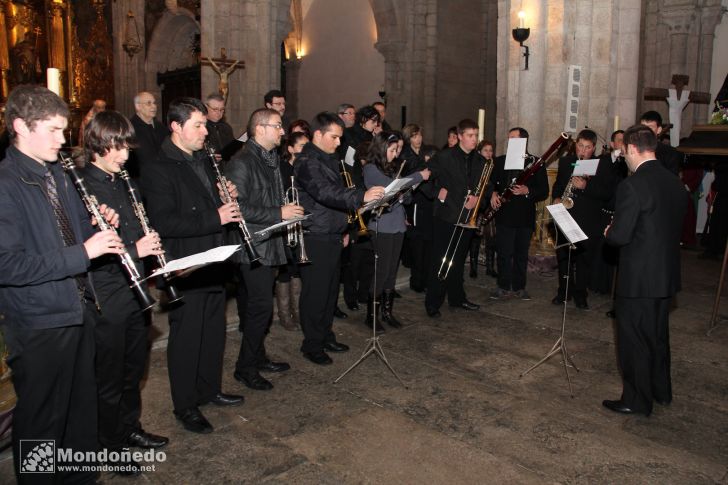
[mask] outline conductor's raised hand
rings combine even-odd
[[[385,188],[381,186],[374,186],[369,189],[365,192],[364,199],[364,203],[369,202],[380,199],[384,196]]]
[[[233,201],[223,205],[218,208],[219,218],[220,216],[221,225],[225,225],[229,223],[235,222],[239,222],[242,220],[240,210],[236,202]]]
[[[122,254],[125,249],[122,240],[114,230],[108,229],[96,233],[84,242],[84,247],[90,260],[105,254]]]

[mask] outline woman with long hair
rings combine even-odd
[[[475,237],[472,238],[470,249],[470,271],[469,276],[472,278],[477,278],[477,270],[479,262],[479,252],[483,239],[485,243],[485,258],[486,274],[490,276],[497,277],[495,270],[495,224],[493,219],[487,226],[483,227],[479,224]],[[494,154],[494,143],[487,140],[483,140],[476,146],[476,151],[488,161],[492,161]]]
[[[374,326],[375,314],[375,301],[381,302],[381,321],[394,328],[398,328],[402,325],[393,315],[393,305],[397,267],[406,229],[406,216],[404,207],[399,200],[393,200],[380,216],[373,214],[368,224],[369,231],[373,231],[373,243],[378,256],[375,280],[370,287],[370,295],[368,303],[366,325]],[[382,133],[375,136],[371,144],[366,165],[363,169],[364,183],[367,188],[375,186],[387,186],[399,175],[401,162],[397,157],[401,137],[395,134]],[[430,171],[426,168],[409,175],[413,184],[429,179]],[[377,331],[383,331],[383,327],[378,323]]]

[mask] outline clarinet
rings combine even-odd
[[[77,189],[90,215],[94,217],[100,230],[111,230],[116,232],[116,229],[106,221],[102,214],[97,200],[95,196],[89,193],[83,179],[77,170],[72,159],[59,151],[60,164],[69,175]],[[142,307],[142,311],[149,309],[155,304],[155,301],[143,285],[143,279],[129,253],[125,251],[118,256],[131,282],[130,288],[133,289]]]
[[[210,160],[218,182],[220,184],[223,195],[223,203],[235,202],[241,216],[241,220],[238,224],[243,237],[244,243],[251,263],[261,259],[253,244],[253,238],[247,227],[246,223],[236,199],[231,196],[227,187],[227,180],[222,171],[219,163],[216,158],[214,148],[209,145],[210,144],[205,141],[204,148]]]
[[[126,170],[122,169],[119,173],[120,177],[125,183],[134,212],[138,220],[145,235],[155,232],[151,226],[144,206],[134,186],[132,185],[129,174]],[[179,294],[178,290],[170,283],[172,276],[169,272],[162,275],[165,282],[164,289],[168,297],[168,304],[181,300],[183,296]],[[161,269],[166,266],[167,262],[164,254],[158,254],[156,258]]]

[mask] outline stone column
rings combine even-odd
[[[58,68],[61,74],[60,93],[60,98],[65,98],[67,91],[66,85],[68,78],[66,55],[66,47],[64,21],[64,12],[67,7],[63,0],[53,0],[50,4],[48,13],[49,17],[48,22],[49,27],[48,32],[49,67]]]
[[[403,86],[400,77],[400,72],[402,69],[402,58],[406,47],[405,43],[398,40],[389,40],[385,42],[379,41],[375,44],[375,48],[383,55],[385,62],[385,83],[384,88],[386,93],[387,107],[387,119],[390,125],[394,129],[399,129],[401,125],[401,117],[400,108],[403,103]]]
[[[114,109],[129,117],[135,113],[133,102],[133,97],[139,92],[153,89],[145,84],[145,75],[146,41],[145,37],[144,12],[144,0],[117,0],[111,3],[112,13],[112,28],[114,79]],[[127,15],[129,11],[134,14],[138,29],[140,42],[143,49],[131,58],[123,48],[123,45],[127,31]]]
[[[620,124],[619,128],[624,129],[634,124],[641,90],[638,89],[640,50],[634,47],[640,45],[640,32],[641,4],[630,0],[615,0],[612,8],[614,21],[612,28],[613,38],[611,57],[613,67],[610,72],[609,94],[613,104],[608,111],[609,115],[608,125],[610,135],[614,127],[614,117],[619,116]]]
[[[0,102],[4,103],[9,94],[8,78],[9,64],[9,56],[8,41],[5,14],[8,0],[0,0]]]
[[[712,0],[713,5],[703,7],[700,18],[701,31],[698,41],[698,47],[699,55],[697,61],[697,69],[694,90],[701,92],[710,92],[710,86],[712,74],[712,65],[715,30],[722,20],[723,12],[720,0]],[[703,124],[709,119],[709,115],[712,111],[712,105],[694,105],[693,123],[698,124]]]

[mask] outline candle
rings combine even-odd
[[[519,11],[517,15],[518,15],[519,21],[519,28],[524,28],[525,23],[524,22],[525,16],[525,12],[521,11]]]
[[[620,130],[619,129],[619,116],[617,115],[615,115],[614,120],[614,131]]]
[[[485,110],[483,109],[479,109],[478,112],[478,140],[479,142],[483,140],[484,138],[485,114]]]
[[[60,72],[58,68],[47,68],[47,88],[51,91],[60,96]]]

